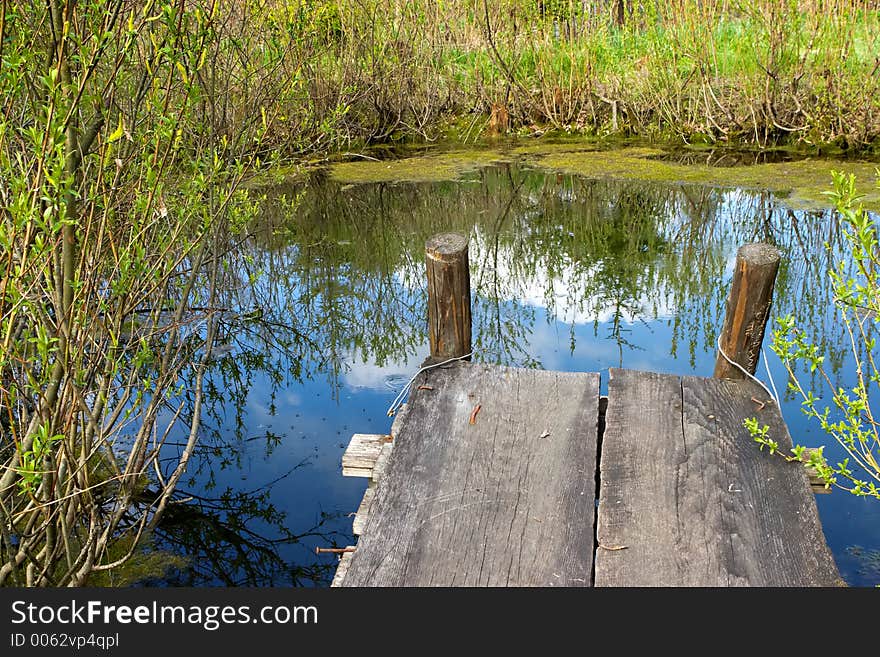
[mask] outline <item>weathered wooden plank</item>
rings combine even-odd
[[[368,476],[371,480],[365,492],[354,518],[352,528],[353,534],[360,535],[366,522],[370,512],[370,508],[375,498],[375,484],[379,482],[385,472],[390,454],[393,448],[393,442],[389,441],[390,436],[381,436],[382,444],[378,454],[372,467],[368,471],[364,469],[365,474],[355,476]]]
[[[601,460],[595,581],[597,586],[829,586],[842,584],[825,539],[803,466],[761,452],[742,425],[744,418],[757,416],[785,450],[792,443],[778,410],[772,403],[759,410],[751,399],[760,389],[752,383],[678,376],[612,369]]]
[[[830,586],[843,584],[826,541],[806,471],[802,464],[776,457],[760,450],[743,425],[743,419],[756,416],[760,423],[769,425],[771,433],[786,453],[793,447],[790,435],[777,406],[773,403],[759,408],[753,401],[764,391],[751,382],[736,383],[693,377],[682,377],[685,441],[691,453],[707,451],[707,463],[714,461],[724,467],[713,466],[714,480],[703,474],[705,506],[718,504],[721,541],[719,545],[725,558],[723,572],[729,584],[769,586]]]
[[[669,551],[668,518],[665,511],[676,504],[675,476],[677,464],[684,460],[681,433],[681,385],[678,377],[624,370],[611,369],[600,465],[599,504],[597,514],[597,542],[595,584],[599,586],[673,583],[673,578],[665,573],[676,568],[677,553]]]
[[[377,483],[383,476],[386,470],[388,461],[393,448],[393,443],[387,441],[382,447],[376,460],[370,476],[373,483]]]
[[[331,587],[342,587],[351,563],[353,552],[345,552],[341,554],[334,577],[331,583]]]
[[[416,384],[392,451],[345,581],[344,586],[587,586],[591,584],[599,380],[598,374],[566,373],[460,364],[423,372]],[[418,389],[417,384],[429,384],[432,390]]]
[[[349,444],[342,456],[342,464],[343,476],[371,477],[374,467],[384,445],[390,440],[390,436],[379,434],[358,434],[353,435]]]
[[[372,482],[367,488],[355,515],[352,526],[352,531],[354,535],[361,535],[364,527],[369,516],[371,506],[375,498],[376,486]]]
[[[390,430],[390,434],[394,440],[399,434],[401,424],[408,410],[408,405],[404,402],[396,411],[394,414],[394,419]]]

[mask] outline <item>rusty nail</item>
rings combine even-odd
[[[470,416],[469,420],[469,424],[474,425],[476,420],[476,417],[479,412],[481,408],[481,404],[478,403],[474,408]]]

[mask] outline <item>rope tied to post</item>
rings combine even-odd
[[[451,358],[441,362],[421,367],[409,380],[403,387],[396,397],[387,411],[387,416],[392,418],[407,397],[411,387],[418,375],[427,370],[461,360],[469,358],[473,355],[474,351],[472,349],[470,352],[461,356]]]
[[[725,360],[744,374],[749,379],[755,382],[763,388],[767,394],[770,400],[774,401],[781,412],[781,405],[779,399],[767,359],[765,350],[761,350],[765,368],[772,388],[772,391],[759,379],[747,370],[741,365],[729,357],[724,351],[721,346],[721,335],[719,335],[717,341],[717,348],[719,353]]]

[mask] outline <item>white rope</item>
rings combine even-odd
[[[765,367],[773,392],[773,398],[781,414],[782,409],[778,393],[770,369],[766,354],[766,351],[762,349],[762,355]]]
[[[719,334],[717,342],[717,347],[719,352],[725,359],[729,363],[738,369],[750,379],[759,384],[767,393],[770,399],[776,402],[777,407],[780,407],[778,399],[765,384],[749,372],[738,363],[734,361],[725,353],[721,347],[721,335]],[[765,355],[765,368],[767,364]]]
[[[421,373],[429,369],[437,367],[459,360],[466,359],[473,355],[473,350],[462,356],[451,358],[447,360],[420,368],[410,379],[404,386],[398,394],[387,411],[387,415],[392,418],[398,407],[402,405],[403,401],[416,377]]]

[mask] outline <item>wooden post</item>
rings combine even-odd
[[[455,233],[446,233],[433,236],[426,243],[426,270],[428,282],[428,328],[430,347],[429,361],[436,362],[464,356],[471,352],[471,318],[468,249],[468,237]]]
[[[772,295],[780,258],[779,250],[769,244],[754,243],[743,246],[738,250],[734,274],[727,305],[726,315],[720,341],[721,348],[728,357],[740,365],[751,374],[755,373],[772,300]],[[745,379],[745,375],[732,365],[718,352],[714,372],[714,378]]]

